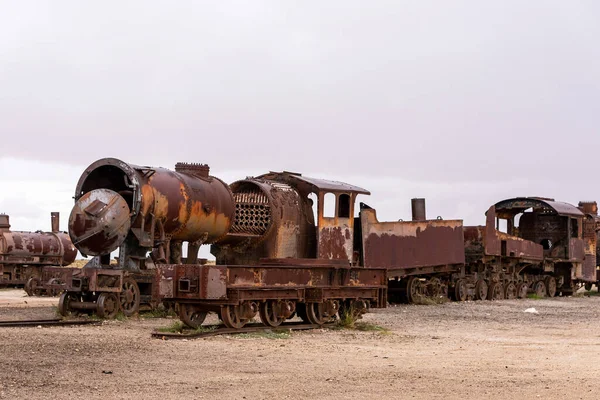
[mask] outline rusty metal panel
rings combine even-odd
[[[261,298],[265,296],[264,290],[268,291],[268,296],[277,295],[283,298],[294,298],[298,296],[298,290],[303,290],[307,288],[378,288],[385,288],[387,284],[387,277],[385,269],[352,268],[334,263],[328,266],[312,265],[308,262],[304,265],[283,265],[284,259],[279,265],[252,266],[219,266],[161,265],[157,267],[155,278],[158,288],[158,297],[164,299],[197,300],[239,300],[248,296]]]
[[[202,299],[222,299],[226,297],[226,267],[210,265],[167,264],[158,266],[155,278],[158,288],[158,297],[163,298]]]
[[[583,261],[585,258],[585,250],[584,241],[581,239],[571,238],[569,242],[569,260],[574,262]]]
[[[339,220],[336,224],[335,219],[323,218],[320,221],[318,239],[318,258],[336,260],[352,260],[353,246],[353,228]]]
[[[500,232],[496,228],[496,215],[495,206],[491,206],[486,213],[486,223],[484,241],[485,255],[502,256],[540,260],[544,258],[543,248],[540,244],[515,236]]]
[[[386,275],[384,269],[373,269],[342,267],[337,264],[327,266],[307,265],[281,265],[259,266],[227,266],[227,280],[228,288],[249,288],[253,287],[268,288],[301,287],[357,286],[386,285]]]
[[[525,240],[521,238],[497,231],[495,240],[499,241],[501,249],[501,255],[511,257],[533,259],[539,260],[543,259],[543,247],[540,245],[531,241]]]
[[[381,267],[393,269],[399,269],[464,263],[463,225],[461,220],[448,220],[381,222],[377,221],[375,209],[363,209],[361,213],[361,219],[365,267]]]
[[[87,280],[88,284],[88,290],[94,292],[120,292],[122,287],[124,271],[119,270],[88,268],[82,268],[78,274],[78,278]]]
[[[583,222],[583,235],[585,259],[583,265],[583,279],[589,281],[595,281],[596,279],[597,244],[597,235],[596,230],[597,222],[597,218],[595,214],[587,214]],[[596,202],[591,203],[584,203],[594,211],[597,211]],[[582,205],[581,201],[579,205]]]
[[[486,255],[501,256],[501,244],[499,239],[497,235],[496,224],[496,217],[495,206],[491,206],[488,210],[486,214],[486,222],[484,240],[484,247]]]

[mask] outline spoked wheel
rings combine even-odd
[[[129,317],[139,312],[140,302],[140,290],[138,285],[136,281],[129,277],[123,280],[122,290],[120,296],[120,303],[121,309],[126,316]]]
[[[502,284],[498,282],[493,282],[489,285],[488,292],[488,300],[500,300],[504,299],[504,288]]]
[[[548,297],[553,297],[556,295],[557,289],[556,280],[555,278],[551,276],[547,276],[544,280],[544,282],[546,289]]]
[[[180,303],[178,309],[178,315],[181,321],[188,326],[195,329],[199,328],[204,321],[207,315],[207,311],[203,311],[198,307],[191,304]]]
[[[527,283],[523,282],[517,284],[517,297],[520,299],[526,298],[527,296],[528,290],[529,288]]]
[[[96,313],[99,317],[103,318],[112,319],[116,316],[119,311],[120,307],[120,303],[118,298],[116,294],[112,293],[101,293],[98,297],[97,302],[97,306]]]
[[[42,290],[42,289],[38,287],[40,283],[40,282],[39,278],[35,277],[31,277],[26,283],[24,289],[29,296],[42,296],[43,291]]]
[[[509,282],[505,287],[504,292],[505,298],[509,300],[511,300],[517,298],[517,289],[516,285],[512,282]]]
[[[458,301],[465,301],[467,298],[467,290],[466,283],[464,279],[459,279],[456,283],[454,289],[454,299]]]
[[[590,282],[586,282],[584,285],[585,290],[587,291],[591,291],[592,287],[593,284]]]
[[[30,278],[26,283],[24,286],[24,289],[28,296],[33,296],[32,284],[34,278]]]
[[[70,306],[72,302],[76,302],[79,301],[79,300],[76,295],[67,292],[63,292],[60,297],[59,300],[58,309],[59,313],[63,316],[68,316],[71,311],[71,307]]]
[[[307,315],[309,322],[313,324],[322,325],[326,323],[331,322],[334,318],[336,314],[339,309],[339,305],[336,300],[332,305],[332,307],[330,307],[325,303],[322,302],[318,303],[307,303],[306,307]],[[328,310],[329,307],[331,310]]]
[[[268,326],[275,327],[279,326],[285,321],[286,317],[279,314],[280,308],[281,305],[275,300],[268,300],[260,304],[259,312],[260,318],[263,324]]]
[[[419,278],[413,277],[409,277],[406,284],[406,300],[409,304],[417,302],[422,298],[422,284]]]
[[[242,318],[241,315],[242,313],[241,306],[237,305],[225,305],[221,307],[220,314],[224,325],[230,328],[239,329],[243,327],[247,323],[248,319]]]
[[[475,298],[478,300],[483,300],[487,299],[488,293],[488,286],[487,282],[483,279],[479,279],[476,283],[475,292]]]
[[[546,288],[544,281],[540,280],[535,283],[533,288],[535,293],[538,297],[545,297],[547,293]]]
[[[55,297],[60,294],[61,290],[62,289],[54,288],[49,288],[46,290],[46,294],[51,297]],[[54,278],[47,283],[50,285],[56,285],[60,284],[60,281],[58,279]]]

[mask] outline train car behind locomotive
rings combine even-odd
[[[486,214],[486,226],[465,227],[465,241],[467,272],[476,286],[476,298],[497,299],[523,297],[530,291],[541,297],[572,294],[579,283],[596,281],[596,219],[591,213],[585,213],[593,203],[581,203],[579,208],[567,203],[554,201],[553,199],[533,197],[521,197],[501,201],[490,207]]]
[[[37,289],[33,289],[43,278],[43,268],[53,266],[63,267],[72,263],[76,259],[77,251],[66,233],[59,231],[59,213],[53,212],[51,216],[51,232],[38,231],[34,232],[10,231],[9,215],[0,214],[0,287],[10,286],[15,287],[24,287],[29,294],[37,294]]]

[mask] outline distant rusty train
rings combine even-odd
[[[51,216],[51,232],[38,231],[34,232],[10,231],[9,215],[0,214],[0,287],[24,287],[29,295],[38,294],[47,294],[40,288],[43,280],[51,294],[56,293],[57,288],[53,287],[56,283],[51,275],[50,266],[64,267],[72,263],[78,252],[72,244],[68,234],[59,231],[59,213],[53,212]]]
[[[597,210],[594,203],[582,203],[580,208],[543,198],[517,198],[500,202],[489,208],[485,227],[464,227],[461,220],[426,220],[424,199],[413,199],[413,221],[378,222],[375,210],[361,203],[358,217],[354,217],[356,196],[370,194],[367,190],[343,183],[310,178],[292,172],[274,172],[228,184],[210,175],[207,165],[178,163],[175,170],[137,166],[109,158],[99,160],[88,167],[77,184],[74,207],[69,220],[69,232],[74,245],[85,255],[95,256],[82,270],[68,270],[62,279],[69,283],[59,302],[59,312],[92,311],[109,318],[121,311],[128,315],[136,313],[141,305],[174,304],[182,321],[193,328],[202,324],[208,312],[216,312],[227,327],[240,328],[258,313],[263,324],[277,326],[296,315],[306,321],[320,325],[332,320],[338,312],[350,309],[363,312],[370,307],[386,307],[388,292],[391,300],[415,302],[427,297],[452,297],[457,300],[516,298],[533,291],[539,295],[571,294],[579,284],[596,282],[596,252]],[[209,243],[217,265],[207,265],[197,257],[200,245]],[[323,213],[326,194],[335,197],[335,211],[331,216]],[[118,265],[110,265],[110,253],[119,249]],[[507,232],[501,232],[498,220],[506,220]],[[188,246],[187,258],[182,257],[183,242]],[[317,198],[316,212],[311,198]]]

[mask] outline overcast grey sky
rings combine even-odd
[[[109,156],[140,164],[172,167],[176,161],[209,162],[213,174],[230,181],[270,170],[291,170],[352,183],[371,189],[372,197],[362,199],[379,210],[380,219],[409,218],[410,197],[427,196],[429,217],[462,218],[469,224],[484,223],[483,214],[491,203],[515,195],[540,195],[576,203],[579,199],[600,199],[596,185],[597,151],[600,147],[600,1],[275,1],[0,1],[0,188],[0,212],[10,213],[14,229],[48,229],[50,210],[63,211],[63,229],[72,203],[72,192],[83,169],[96,159]]]

